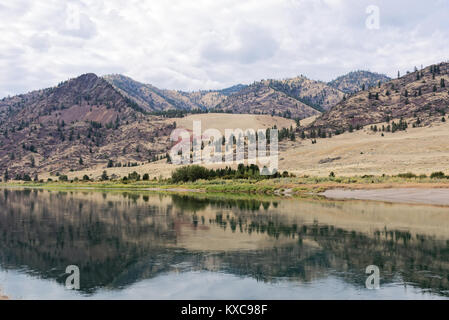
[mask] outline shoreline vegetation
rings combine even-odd
[[[279,196],[298,196],[317,195],[331,189],[344,189],[348,190],[369,189],[416,188],[420,189],[449,188],[449,177],[442,172],[436,172],[429,176],[410,173],[377,176],[371,175],[344,177],[337,176],[333,173],[326,177],[301,176],[297,177],[285,171],[274,176],[265,176],[261,175],[251,167],[242,167],[236,170],[230,171],[230,175],[226,175],[226,168],[221,173],[198,166],[179,167],[174,171],[171,178],[164,178],[149,180],[144,175],[142,180],[139,174],[133,173],[128,177],[120,179],[110,179],[105,171],[102,179],[97,181],[85,180],[68,180],[60,176],[58,181],[16,181],[0,182],[1,187],[27,187],[57,189],[132,189],[150,191],[181,192],[229,193],[234,194],[261,194]]]

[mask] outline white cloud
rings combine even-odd
[[[239,1],[235,0],[163,1],[75,0],[63,2],[56,0],[36,1],[19,0],[0,4],[0,96],[19,93],[56,84],[60,81],[87,72],[94,72],[100,75],[108,73],[123,73],[141,81],[148,82],[162,88],[174,88],[188,90],[203,88],[218,88],[240,83],[247,83],[264,78],[281,78],[304,74],[312,78],[327,80],[354,69],[365,69],[395,75],[398,70],[405,71],[414,67],[447,60],[449,31],[447,24],[449,17],[449,6],[446,0],[423,1],[413,0],[382,1],[378,0],[261,0]],[[370,30],[365,27],[366,14],[365,10],[368,5],[378,5],[380,10],[380,30]]]

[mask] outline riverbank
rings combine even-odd
[[[344,199],[367,200],[382,201],[399,203],[420,204],[425,204],[449,206],[449,188],[443,188],[423,189],[421,188],[393,188],[389,189],[379,189],[365,190],[361,189],[357,190],[333,189],[327,190],[320,194],[328,198],[337,199]]]
[[[409,189],[410,192],[402,194],[421,194],[420,198],[432,196],[427,190],[425,193],[418,191],[424,189],[449,189],[449,179],[445,178],[437,179],[413,177],[409,178],[394,176],[366,176],[344,177],[305,177],[252,180],[241,179],[229,180],[216,179],[212,180],[200,180],[193,182],[174,184],[170,180],[132,181],[125,182],[121,180],[88,182],[80,181],[52,182],[15,182],[1,183],[0,186],[7,187],[24,187],[54,189],[90,189],[137,190],[167,192],[195,192],[218,193],[251,194],[265,194],[277,196],[334,195],[338,197],[346,196],[346,194],[329,190],[358,190],[389,189],[390,192],[373,193],[372,196],[377,198],[385,198],[390,194],[392,189]],[[353,192],[350,196],[362,197],[363,194]],[[442,196],[438,196],[440,200],[435,201],[441,201]],[[413,200],[413,196],[406,199]]]

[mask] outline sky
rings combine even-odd
[[[56,85],[60,82],[90,72],[100,75],[119,73],[161,88],[185,90],[214,89],[271,78],[278,79],[304,75],[312,79],[327,81],[353,70],[367,70],[386,74],[392,77],[418,67],[449,60],[449,0],[261,0],[168,0],[164,1],[128,0],[67,0],[0,0],[0,97],[18,94]]]

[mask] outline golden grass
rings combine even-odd
[[[291,142],[286,142],[282,147],[279,164],[280,170],[287,170],[298,175],[327,176],[331,171],[338,175],[348,176],[365,175],[395,175],[400,173],[411,172],[418,174],[429,174],[436,171],[442,171],[449,175],[449,122],[436,122],[431,127],[410,128],[405,132],[385,133],[383,138],[380,132],[375,133],[369,130],[369,126],[363,130],[351,133],[347,133],[327,139],[317,139],[317,144],[312,144],[310,140]],[[329,158],[341,158],[327,163],[320,163],[320,161]],[[378,123],[378,127],[383,125]]]
[[[387,133],[382,137],[380,132],[374,133],[368,127],[362,130],[325,139],[317,139],[317,144],[312,144],[310,140],[282,141],[279,145],[279,172],[286,170],[299,176],[303,175],[325,177],[334,172],[337,176],[390,175],[396,175],[400,173],[411,172],[418,174],[429,174],[436,171],[442,171],[449,175],[449,121],[433,123],[430,127],[410,128],[405,132]],[[275,124],[280,128],[295,125],[291,120],[265,115],[202,114],[190,116],[176,120],[179,127],[184,127],[191,129],[193,120],[202,119],[202,131],[214,127],[223,131],[226,127],[233,128],[267,128]],[[94,179],[98,179],[105,169],[109,175],[125,176],[134,171],[142,175],[148,173],[151,179],[160,177],[167,178],[178,166],[169,164],[164,160],[148,163],[134,167],[106,168],[105,164],[77,172],[60,172],[67,175],[69,179],[82,178],[85,174]],[[204,165],[209,168],[217,168],[226,166],[226,164]],[[309,118],[301,121],[301,127],[314,120]],[[41,173],[39,177],[46,180],[51,176],[47,173]],[[330,159],[335,159],[329,162],[321,160]]]
[[[238,114],[216,113],[210,113],[206,114],[198,114],[190,115],[180,119],[176,120],[178,129],[180,127],[192,130],[193,126],[193,121],[201,121],[202,131],[212,128],[218,129],[223,134],[225,129],[234,129],[239,128],[243,130],[248,129],[264,129],[273,127],[275,125],[279,128],[285,127],[288,128],[291,126],[295,127],[295,121],[281,117],[266,115]]]

